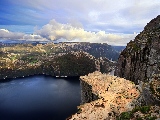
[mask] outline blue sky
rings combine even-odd
[[[41,40],[60,40],[71,41],[94,42],[105,42],[109,44],[120,45],[124,45],[136,36],[139,32],[143,30],[144,26],[152,19],[160,14],[160,0],[130,0],[132,1],[124,0],[0,0],[0,39],[23,39],[34,40],[32,39]],[[34,32],[35,36],[31,35]]]

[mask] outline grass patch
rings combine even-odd
[[[131,120],[129,119],[133,117],[133,113],[131,112],[124,112],[120,114],[120,116],[115,120]]]

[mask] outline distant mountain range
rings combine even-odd
[[[66,52],[75,51],[73,52],[82,51],[87,52],[97,58],[101,57],[105,57],[109,59],[110,60],[116,61],[118,59],[120,52],[126,47],[124,46],[113,46],[109,45],[106,43],[98,43],[82,42],[62,42],[58,43],[54,43],[61,48],[59,51],[60,52]],[[0,40],[0,44],[10,45],[23,44],[31,44],[35,46],[38,44],[42,44],[44,45],[49,43],[45,41],[44,42],[40,41],[34,41],[18,40]]]
[[[124,50],[126,46],[112,46],[113,49],[120,53]]]

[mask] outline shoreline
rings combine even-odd
[[[27,78],[37,76],[51,77],[53,77],[55,79],[62,79],[60,78],[68,80],[69,79],[71,79],[78,78],[79,80],[80,76],[58,76],[58,77],[50,75],[44,74],[35,74],[33,75],[21,76],[14,78],[10,78],[0,79],[0,84],[2,82],[6,82],[7,81],[19,79],[23,78]]]

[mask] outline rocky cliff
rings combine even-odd
[[[160,94],[160,15],[159,15],[148,23],[144,28],[144,30],[138,34],[134,40],[135,41],[130,41],[127,45],[127,46],[121,53],[118,60],[118,66],[115,72],[117,76],[125,78],[132,81],[140,86],[143,92],[143,94],[144,100],[146,104],[159,104]]]
[[[80,78],[82,91],[81,92],[82,99],[82,103],[86,103],[79,106],[79,111],[67,119],[74,120],[84,120],[82,119],[89,120],[113,120],[122,112],[131,110],[134,108],[136,101],[140,94],[139,90],[136,87],[134,83],[128,80],[114,76],[109,75],[107,74],[103,74],[97,71],[96,72],[88,74],[87,76],[81,76]]]

